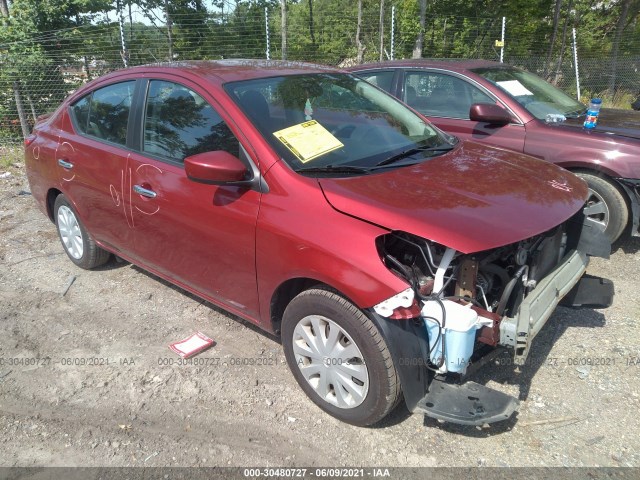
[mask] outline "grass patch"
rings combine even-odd
[[[14,165],[17,164],[23,163],[24,159],[24,148],[20,145],[13,145],[9,146],[0,146],[0,169],[5,170]]]
[[[591,98],[602,98],[602,107],[607,108],[625,109],[630,111],[631,105],[636,99],[637,95],[630,91],[622,89],[616,89],[612,95],[609,90],[593,93],[588,91],[582,92],[581,99],[582,103],[588,105]]]

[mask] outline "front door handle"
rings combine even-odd
[[[58,159],[58,164],[62,167],[66,169],[72,169],[74,165],[70,162],[69,162],[64,159]]]
[[[134,185],[133,187],[133,191],[138,194],[149,198],[154,198],[158,195],[153,190],[147,189],[143,187],[140,185]]]

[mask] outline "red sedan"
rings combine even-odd
[[[516,399],[466,380],[477,358],[510,348],[516,364],[525,362],[531,342],[562,299],[570,305],[609,305],[613,294],[611,283],[583,275],[590,255],[608,256],[608,243],[583,220],[582,208],[587,197],[587,184],[564,169],[520,154],[456,140],[435,128],[392,96],[349,74],[313,65],[257,61],[221,61],[142,67],[119,71],[92,81],[65,100],[53,114],[39,122],[26,140],[26,165],[32,193],[42,211],[55,223],[65,252],[81,269],[99,266],[115,254],[271,332],[280,335],[290,369],[303,390],[322,410],[355,425],[370,425],[385,417],[404,395],[409,410],[456,422],[477,424],[507,419],[517,406]]]

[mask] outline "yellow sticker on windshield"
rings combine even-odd
[[[311,120],[273,133],[301,162],[305,163],[344,146],[339,140],[315,120]]]

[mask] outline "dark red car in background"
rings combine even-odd
[[[591,131],[582,128],[586,107],[552,85],[528,72],[503,64],[481,60],[461,60],[442,61],[417,59],[356,66],[350,69],[379,87],[389,92],[429,118],[437,127],[458,137],[512,150],[547,160],[570,170],[588,182],[591,193],[585,212],[592,223],[601,227],[612,242],[619,238],[629,224],[632,235],[638,235],[640,180],[640,114],[629,110],[602,109],[597,127]]]
[[[585,182],[557,166],[520,154],[460,140],[439,131],[397,99],[351,74],[312,65],[261,61],[221,61],[142,67],[120,71],[92,81],[69,97],[54,113],[36,125],[25,147],[27,173],[36,204],[56,225],[63,248],[72,262],[85,269],[99,266],[115,254],[281,337],[286,359],[299,385],[319,407],[343,421],[366,426],[386,417],[404,395],[409,410],[458,423],[479,424],[507,419],[517,406],[517,399],[468,380],[476,361],[509,348],[517,365],[525,363],[532,341],[559,304],[609,306],[613,293],[612,283],[585,275],[589,255],[609,256],[609,242],[585,221],[582,211],[588,192]]]

